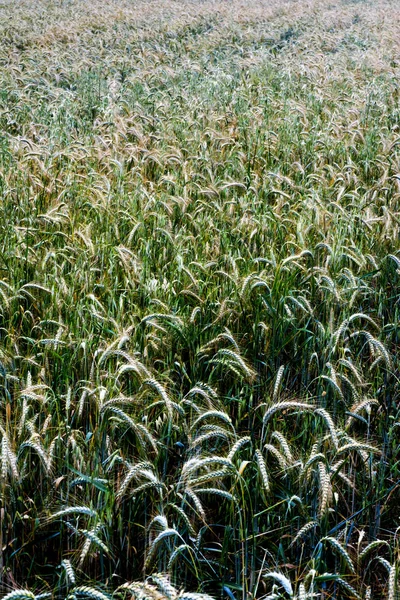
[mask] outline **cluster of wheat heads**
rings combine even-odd
[[[398,374],[400,253],[399,249],[400,137],[398,18],[395,1],[285,0],[251,2],[129,1],[29,0],[13,3],[0,4],[0,565],[2,592],[11,600],[44,597],[104,600],[118,595],[163,600],[213,598],[395,598],[399,588],[400,418]]]

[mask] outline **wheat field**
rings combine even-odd
[[[1,0],[0,13],[0,595],[6,599],[131,600],[399,599],[400,595],[400,387],[399,383],[400,305],[400,12],[397,0],[90,0]]]

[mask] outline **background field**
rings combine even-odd
[[[0,568],[2,592],[13,600],[48,594],[56,598],[105,600],[109,597],[198,600],[196,592],[230,600],[261,598],[398,598],[400,549],[399,240],[400,158],[400,13],[397,0],[160,1],[0,1]]]

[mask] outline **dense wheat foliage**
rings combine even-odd
[[[324,599],[396,599],[400,590],[400,397],[398,348],[400,343],[400,14],[397,0],[204,0],[1,0],[0,15],[0,592],[10,600],[61,598],[181,600]]]

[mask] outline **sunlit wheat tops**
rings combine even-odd
[[[400,15],[396,0],[339,0],[161,1],[5,0],[0,6],[0,594],[7,599],[140,600],[395,599],[399,597],[400,475],[399,313],[400,301],[400,115],[398,83],[400,74]]]

